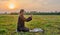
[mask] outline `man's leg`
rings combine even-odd
[[[17,32],[21,32],[22,30],[19,28],[17,28]]]
[[[29,32],[29,28],[24,27],[23,33],[24,32]]]

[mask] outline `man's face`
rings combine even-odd
[[[24,15],[24,12],[22,12],[21,15]]]

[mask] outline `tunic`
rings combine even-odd
[[[29,29],[25,27],[25,21],[28,22],[32,20],[31,16],[30,18],[29,16],[27,19],[23,17],[25,16],[19,16],[18,18],[17,29],[18,32],[24,31],[22,32],[28,32],[29,30]]]

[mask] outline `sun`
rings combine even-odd
[[[10,8],[8,9],[14,9],[15,7],[16,6],[12,3],[10,3],[8,7]]]

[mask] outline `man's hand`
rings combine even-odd
[[[29,16],[32,17],[32,14]]]

